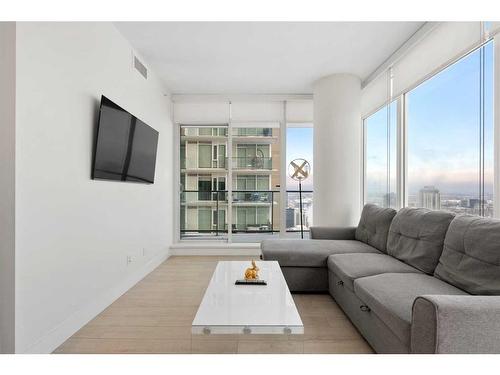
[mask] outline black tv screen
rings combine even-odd
[[[157,147],[159,133],[155,130],[107,98],[102,95],[93,161],[92,179],[99,179],[148,183],[154,183]]]

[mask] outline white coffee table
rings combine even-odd
[[[260,269],[259,274],[260,278],[266,281],[268,285],[235,285],[236,279],[242,279],[245,269],[251,266],[249,261],[220,261],[217,266],[192,324],[192,334],[303,334],[304,330],[302,322],[280,268],[277,261],[261,261],[255,262]]]

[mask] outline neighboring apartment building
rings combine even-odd
[[[181,236],[222,235],[228,231],[228,199],[232,198],[232,233],[264,232],[279,231],[279,192],[280,177],[279,168],[281,161],[280,155],[279,128],[265,127],[234,127],[230,138],[227,127],[203,127],[181,126],[181,143],[180,150],[182,194],[181,201]],[[231,168],[233,197],[227,195],[230,167]],[[228,157],[228,146],[232,142],[232,161]]]

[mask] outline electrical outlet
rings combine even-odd
[[[132,256],[127,256],[127,264],[128,264],[132,263],[133,259]]]

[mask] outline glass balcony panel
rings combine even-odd
[[[234,128],[232,134],[237,137],[272,137],[273,135],[273,129],[271,128]]]
[[[235,190],[232,194],[232,212],[233,222],[232,227],[233,237],[232,235],[233,242],[259,242],[264,239],[279,235],[279,218],[280,214],[278,209],[279,205],[279,191],[263,190]]]
[[[273,196],[275,192],[269,191],[233,191],[233,203],[246,203],[250,202],[255,203],[269,203],[273,201]]]
[[[259,170],[272,170],[273,168],[272,161],[272,157],[265,157],[252,156],[248,157],[232,157],[233,163],[233,169],[238,169]]]
[[[228,225],[227,222],[227,191],[216,191],[210,190],[206,191],[194,190],[182,191],[180,196],[181,206],[181,220],[180,227],[182,239],[211,240],[227,240]]]
[[[286,218],[285,219],[286,231],[300,233],[301,228],[300,217],[300,198],[298,190],[287,190],[287,196],[285,214]],[[308,232],[310,227],[313,225],[313,191],[307,190],[302,191],[302,223],[304,231]]]

